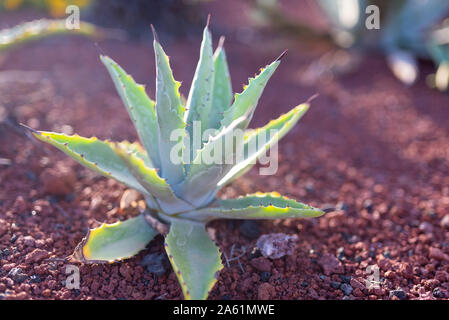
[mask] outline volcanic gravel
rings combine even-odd
[[[208,7],[217,24],[211,23],[214,36],[218,39],[217,29],[227,33],[227,52],[235,91],[239,92],[246,79],[288,47],[289,51],[267,87],[251,126],[260,126],[316,93],[320,94],[305,117],[279,144],[279,168],[274,176],[260,176],[257,167],[222,191],[220,197],[234,197],[256,191],[274,191],[321,208],[332,207],[337,209],[317,219],[263,221],[254,225],[239,221],[216,221],[209,225],[223,253],[224,268],[209,298],[216,299],[449,299],[449,97],[427,88],[424,77],[432,71],[432,66],[424,63],[420,80],[410,88],[404,87],[391,74],[381,56],[368,57],[350,73],[319,76],[312,83],[303,80],[313,63],[330,49],[326,45],[306,46],[299,41],[268,33],[241,33],[246,17],[233,16],[218,3]],[[16,49],[4,57],[0,67],[0,79],[9,71],[9,81],[0,80],[0,107],[7,111],[7,120],[0,123],[0,157],[11,160],[11,165],[0,165],[0,299],[182,299],[182,293],[173,270],[160,255],[164,252],[160,235],[147,248],[135,257],[121,263],[104,265],[80,265],[80,289],[66,288],[66,263],[57,259],[70,255],[89,228],[127,218],[133,214],[118,209],[125,186],[94,174],[59,152],[31,139],[15,123],[21,122],[35,128],[114,140],[136,140],[136,133],[91,40],[57,37]],[[103,50],[121,64],[138,82],[146,84],[150,96],[154,96],[154,66],[151,45],[108,40],[100,44]],[[183,80],[182,91],[186,96],[194,72],[200,40],[199,33],[195,39],[165,44],[177,80]],[[293,253],[273,260],[263,257],[255,247],[259,235],[281,233],[297,236]],[[144,258],[150,254],[159,259],[159,265],[149,265]],[[368,289],[366,283],[379,269],[378,281]],[[21,70],[15,76],[10,70]]]

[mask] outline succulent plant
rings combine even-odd
[[[233,199],[219,199],[215,196],[221,188],[246,172],[255,164],[255,160],[263,154],[292,128],[309,108],[308,103],[301,104],[262,127],[257,129],[246,129],[266,84],[279,65],[282,56],[261,70],[259,74],[250,79],[244,90],[233,98],[229,72],[222,40],[214,53],[208,23],[204,29],[199,60],[188,97],[185,104],[179,93],[180,82],[175,81],[169,64],[169,60],[155,34],[154,47],[156,62],[156,101],[149,98],[143,86],[138,84],[113,59],[102,55],[101,60],[108,70],[136,128],[143,146],[138,143],[101,141],[95,137],[87,138],[79,136],[32,130],[35,137],[58,148],[85,166],[105,176],[116,180],[140,192],[146,199],[147,209],[139,215],[126,221],[103,225],[90,231],[77,247],[71,257],[75,261],[89,263],[114,262],[131,257],[143,249],[159,232],[165,236],[165,250],[180,282],[185,299],[205,299],[216,281],[218,271],[223,268],[219,249],[209,237],[204,225],[213,219],[268,219],[317,217],[323,214],[321,210],[282,196],[275,192],[250,194]],[[233,159],[237,158],[238,143],[222,144],[237,129],[246,130],[240,146],[244,152],[239,163],[208,163],[198,160],[212,150],[219,150],[224,145],[222,158],[231,155]],[[187,149],[191,135],[195,128],[195,122],[200,123],[203,129],[217,129],[206,142],[201,141],[200,145]],[[180,144],[184,162],[172,161],[172,153]],[[249,147],[261,141],[261,137],[269,138],[254,148]],[[175,140],[171,135],[176,130],[182,133]],[[275,135],[269,135],[270,130],[275,130]]]

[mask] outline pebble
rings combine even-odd
[[[259,237],[260,233],[260,229],[257,221],[247,220],[246,220],[240,225],[239,229],[242,235],[251,240],[256,239]]]
[[[260,250],[263,256],[272,259],[278,259],[284,256],[288,255],[292,255],[294,251],[297,239],[297,235],[291,236],[281,233],[275,233],[271,234],[262,235],[257,241],[257,246]]]
[[[446,214],[442,219],[440,222],[441,227],[448,229],[449,229],[449,214]]]
[[[432,292],[433,297],[438,298],[445,298],[445,294],[443,293],[439,287],[436,287]]]
[[[423,232],[429,234],[431,234],[433,231],[433,227],[431,223],[427,222],[423,222],[419,225],[419,229]]]
[[[125,190],[120,200],[120,211],[122,214],[129,213],[134,213],[138,212],[139,203],[138,202],[141,197],[140,193],[135,190],[131,189],[126,189],[128,190]]]
[[[447,254],[443,253],[441,249],[432,247],[430,247],[429,250],[429,257],[439,261],[449,261],[449,257]]]
[[[332,281],[331,283],[331,287],[335,289],[339,289],[341,285],[341,284],[340,282]]]
[[[368,213],[372,213],[373,211],[373,204],[371,200],[369,199],[368,199],[364,201],[363,205],[364,209],[366,209]]]
[[[339,275],[339,277],[342,281],[343,282],[349,284],[351,280],[351,276],[341,275]]]
[[[276,294],[276,290],[275,289],[271,284],[267,283],[262,283],[258,288],[258,299],[261,300],[269,300],[274,298]]]
[[[48,255],[47,251],[40,249],[36,249],[29,253],[25,256],[25,263],[35,263],[39,262],[48,257]]]
[[[344,268],[342,264],[334,255],[330,254],[325,254],[318,259],[318,263],[322,268],[324,272],[325,275],[329,275],[333,273],[340,274],[344,272]]]
[[[58,161],[53,168],[47,168],[43,170],[39,177],[40,182],[41,181],[44,192],[55,195],[64,196],[73,192],[75,183],[76,183],[77,179],[75,172],[71,168],[71,167],[65,164],[61,161]]]
[[[363,283],[358,280],[354,278],[351,278],[350,283],[351,287],[361,290],[361,291],[365,289],[366,287]]]
[[[4,235],[9,229],[9,222],[8,224],[5,220],[1,219],[0,220],[0,237]]]
[[[39,275],[38,274],[34,274],[30,276],[30,282],[33,283],[40,283],[41,281],[41,279]]]
[[[169,261],[165,253],[152,253],[147,255],[142,259],[141,265],[147,268],[147,271],[157,276],[161,276],[165,274],[167,271],[169,267]]]
[[[271,263],[267,258],[263,257],[257,257],[259,258],[255,258],[250,261],[251,266],[261,272],[271,272]]]
[[[25,281],[28,277],[26,274],[22,273],[22,269],[20,268],[13,268],[9,271],[8,275],[15,283],[19,283],[19,284]]]
[[[389,297],[392,298],[394,296],[402,300],[406,299],[407,296],[404,290],[402,289],[397,289],[389,291]]]
[[[353,289],[354,288],[350,287],[352,286],[346,283],[342,283],[344,284],[341,284],[340,289],[346,296],[350,295],[352,293]]]
[[[260,280],[263,282],[268,282],[271,276],[271,273],[266,271],[262,272],[260,274]]]

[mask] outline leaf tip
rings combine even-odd
[[[208,28],[210,24],[211,14],[209,13],[207,17],[206,28]]]
[[[22,123],[19,123],[19,125],[30,131],[34,134],[40,134],[40,132]]]
[[[281,60],[286,54],[288,50],[287,48],[286,50],[284,50],[281,54],[276,60],[277,61],[281,61]]]
[[[154,24],[150,24],[150,28],[151,27],[154,39],[157,43],[161,43],[159,41],[159,39],[157,35],[156,31],[153,25]]]

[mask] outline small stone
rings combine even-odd
[[[401,300],[407,299],[406,298],[407,296],[404,290],[402,289],[397,289],[389,291],[389,297],[392,298],[395,296]]]
[[[412,279],[414,275],[412,266],[408,263],[401,263],[399,269],[399,271],[404,278],[408,279]]]
[[[431,234],[433,232],[433,228],[432,224],[431,224],[428,222],[423,222],[419,225],[419,229],[423,232],[429,234]]]
[[[281,233],[274,233],[270,234],[262,235],[257,241],[257,246],[260,250],[263,256],[272,259],[278,259],[284,256],[293,254],[295,246],[297,239],[297,235],[291,236]]]
[[[274,298],[276,294],[276,290],[275,289],[271,284],[267,283],[262,283],[258,288],[258,299],[261,300],[269,300]]]
[[[142,259],[141,265],[147,268],[147,271],[157,276],[161,276],[167,272],[170,263],[165,253],[152,253],[147,255]]]
[[[48,255],[47,251],[40,249],[36,249],[29,253],[25,256],[25,263],[35,263],[39,262],[48,257]]]
[[[15,200],[15,201],[12,208],[17,213],[23,213],[26,211],[27,207],[27,203],[23,197],[22,196],[18,196]]]
[[[8,224],[5,220],[1,219],[0,220],[0,237],[4,235],[9,229],[9,222]]]
[[[23,242],[25,246],[30,247],[34,247],[35,243],[35,241],[33,237],[31,236],[26,236],[23,238]]]
[[[18,238],[18,235],[17,234],[13,234],[10,239],[10,243],[12,243],[12,244],[16,242]]]
[[[430,247],[429,250],[429,257],[435,259],[435,260],[444,261],[449,261],[449,257],[448,255],[444,253],[438,248]]]
[[[433,297],[438,298],[445,298],[445,294],[443,293],[439,287],[436,287],[432,292]]]
[[[345,258],[344,247],[339,247],[336,252],[337,256],[338,259],[340,260],[344,260]]]
[[[308,287],[309,283],[307,281],[303,281],[301,284],[301,286],[305,288]]]
[[[13,268],[9,271],[8,275],[15,283],[19,283],[19,284],[23,282],[27,279],[28,276],[27,275],[22,273],[22,269],[20,268]]]
[[[366,288],[364,284],[363,284],[358,280],[354,278],[351,278],[350,283],[351,287],[361,290],[361,291],[365,289]]]
[[[45,298],[49,298],[51,295],[51,290],[49,289],[45,289],[42,293],[42,294]]]
[[[443,271],[436,271],[435,275],[435,279],[436,279],[441,282],[445,282],[449,280],[449,274],[447,272]]]
[[[341,282],[349,284],[351,280],[351,276],[343,275],[339,275],[339,278],[343,281]]]
[[[260,229],[258,224],[257,221],[247,220],[246,220],[240,225],[239,229],[243,236],[244,236],[249,239],[256,239],[259,237],[260,233]]]
[[[38,274],[34,274],[30,276],[30,282],[33,283],[40,283],[41,281],[41,279],[39,275]]]
[[[260,280],[263,282],[268,282],[271,276],[271,273],[266,271],[262,272],[260,274]]]
[[[366,209],[368,213],[372,213],[373,211],[373,204],[371,200],[369,199],[368,199],[364,201],[363,205],[364,209]]]
[[[446,214],[442,219],[440,222],[441,227],[448,229],[449,229],[449,214]]]
[[[257,258],[261,256],[262,255],[259,249],[260,248],[255,247],[249,252],[248,257],[248,259],[251,260],[255,258]]]
[[[342,283],[344,284],[341,284],[340,289],[346,296],[350,295],[352,293],[353,289],[354,288],[350,287],[352,286],[346,283]]]
[[[329,254],[324,255],[318,259],[318,263],[322,268],[324,272],[325,275],[329,275],[333,273],[340,274],[344,272],[344,268],[341,262],[333,255]]]
[[[42,182],[44,192],[55,195],[60,196],[64,196],[73,192],[74,186],[76,182],[77,178],[75,173],[70,166],[66,165],[64,162],[60,161],[55,164],[54,167],[43,170],[38,179]]]
[[[131,189],[126,189],[128,190],[125,190],[120,200],[120,213],[124,214],[129,213],[134,213],[138,212],[139,205],[139,201],[141,198],[141,194],[135,190]]]
[[[331,287],[335,289],[339,289],[341,285],[341,284],[340,282],[332,281],[331,282]]]
[[[255,258],[250,261],[251,266],[261,272],[271,272],[271,262],[267,259],[263,257],[258,257],[260,258]]]

